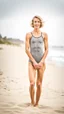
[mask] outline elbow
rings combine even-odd
[[[27,50],[25,48],[25,53],[27,53]]]
[[[46,56],[48,53],[48,49],[46,49]]]
[[[48,48],[47,50],[47,56],[48,54]]]
[[[47,55],[48,53],[48,48],[47,50]]]
[[[25,49],[25,53],[27,54],[28,53],[28,49]]]

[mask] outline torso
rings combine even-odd
[[[44,38],[41,32],[41,35],[37,37],[32,34],[34,33],[31,33],[32,35],[30,39],[30,51],[32,55],[36,61],[36,62],[40,62],[41,58],[42,60],[43,54],[43,42]]]

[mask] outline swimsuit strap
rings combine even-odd
[[[41,37],[43,33],[41,31]],[[33,35],[33,33],[31,32],[32,37]]]
[[[42,36],[42,31],[41,33],[41,38]]]
[[[33,35],[33,33],[31,32],[32,37]]]
[[[42,31],[41,34],[41,35],[43,38],[44,40],[44,35]]]

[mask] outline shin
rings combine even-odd
[[[38,84],[37,82],[37,86],[36,97],[36,101],[35,106],[38,105],[39,100],[40,98],[42,86],[41,82],[39,82]]]
[[[30,82],[30,90],[29,88],[30,92],[31,102],[31,104],[34,104],[34,82]]]

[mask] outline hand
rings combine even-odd
[[[44,62],[38,62],[40,63],[34,62],[33,61],[33,65],[35,69],[40,69],[43,65]]]
[[[41,68],[43,66],[44,60],[43,62],[39,62],[38,64],[38,68]]]
[[[33,65],[36,70],[38,67],[38,63],[37,62],[33,62]]]
[[[41,68],[43,63],[39,62],[38,65],[39,70]]]

